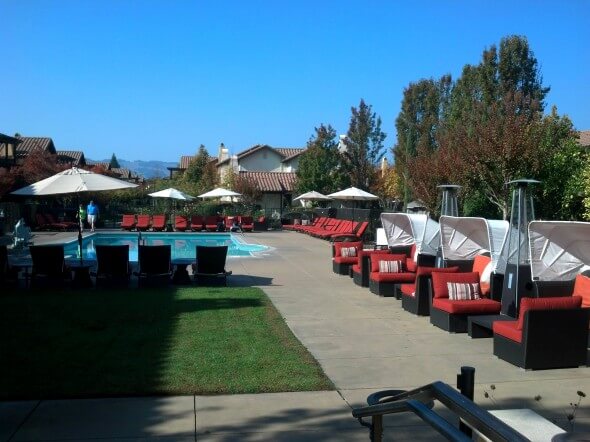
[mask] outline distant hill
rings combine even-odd
[[[162,178],[169,177],[169,172],[166,167],[177,167],[178,163],[174,162],[152,161],[135,160],[131,161],[117,158],[118,161],[121,167],[135,172],[147,179],[154,178]],[[103,162],[110,163],[110,158],[106,160],[101,160],[98,162]]]

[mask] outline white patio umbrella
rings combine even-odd
[[[148,194],[149,196],[157,198],[167,198],[171,199],[191,201],[196,198],[194,197],[174,188],[168,188],[163,190],[155,192]]]
[[[138,187],[138,185],[111,177],[74,167],[58,173],[50,177],[27,186],[12,192],[13,195],[32,196],[41,196],[65,194],[75,194],[79,196],[79,193],[88,192],[94,192],[125,189]],[[78,240],[81,252],[82,248],[82,234],[79,226],[78,235]],[[82,264],[82,252],[80,254],[80,260]]]
[[[213,198],[232,197],[236,197],[241,196],[241,194],[227,189],[221,188],[217,188],[197,196],[203,198]]]
[[[308,201],[310,202],[313,201],[329,201],[333,199],[316,191],[311,191],[302,194],[292,200],[295,201],[301,201],[303,207],[304,205],[304,208]]]
[[[375,200],[379,197],[368,192],[362,190],[355,187],[351,187],[341,191],[333,193],[328,195],[328,197],[339,200],[345,200],[358,202],[359,201],[364,201]],[[354,222],[354,215],[355,205],[353,205],[352,210],[352,217]]]

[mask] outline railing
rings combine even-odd
[[[480,434],[494,441],[529,441],[524,436],[490,413],[477,405],[473,402],[474,372],[473,367],[462,367],[461,372],[458,376],[458,387],[461,393],[444,383],[439,381],[426,385],[410,391],[399,393],[387,391],[379,392],[368,397],[369,406],[353,409],[352,414],[364,426],[370,428],[370,440],[374,442],[381,442],[383,435],[383,416],[387,414],[410,412],[414,413],[450,441],[471,441],[471,429],[475,430]],[[450,410],[455,413],[460,420],[459,429],[432,410],[433,400],[438,400]],[[373,421],[369,424],[362,419],[370,416]]]

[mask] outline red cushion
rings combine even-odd
[[[491,258],[487,256],[481,255],[477,255],[474,260],[473,265],[473,269],[472,267],[473,272],[477,272],[479,274],[480,282],[480,286],[482,295],[485,296],[489,295],[490,291],[490,287],[491,287],[489,282],[485,283],[481,283],[481,278],[486,267],[491,262]]]
[[[479,276],[477,272],[455,273],[433,272],[432,275],[432,283],[434,298],[448,298],[448,293],[447,282],[472,283],[479,283]]]
[[[352,265],[352,271],[355,273],[361,273],[361,269],[359,265],[357,264],[359,263]]]
[[[493,332],[504,337],[520,343],[522,342],[522,330],[517,329],[517,321],[493,321]]]
[[[417,265],[415,261],[411,258],[407,258],[405,259],[406,263],[406,268],[411,272],[416,272],[417,268]]]
[[[580,296],[582,299],[582,307],[590,307],[590,278],[584,275],[580,274],[576,276],[573,293],[574,296]]]
[[[579,296],[571,296],[566,297],[529,298],[527,297],[521,299],[520,308],[517,326],[518,330],[522,330],[524,322],[524,316],[527,311],[532,310],[549,310],[570,309],[579,308],[582,303],[582,298]]]
[[[414,282],[415,278],[415,274],[410,272],[400,273],[382,273],[378,272],[371,272],[370,279],[377,282],[407,283]]]
[[[332,259],[337,263],[340,264],[356,264],[357,262],[357,257],[346,257],[338,256]]]
[[[402,295],[408,296],[415,297],[415,284],[403,284],[399,285]]]
[[[459,267],[457,266],[450,267],[446,268],[440,268],[430,267],[418,266],[417,271],[416,270],[417,276],[424,275],[430,275],[434,272],[449,273],[455,273],[459,271]]]
[[[399,254],[393,254],[387,253],[389,254],[373,254],[370,259],[371,263],[371,272],[379,272],[379,261],[383,260],[394,261],[405,261],[405,255]]]
[[[335,256],[340,258],[341,254],[341,249],[344,247],[355,247],[357,250],[357,256],[359,250],[362,249],[362,242],[336,242],[334,243],[335,251]],[[355,255],[354,259],[356,262],[357,258]]]
[[[433,307],[452,314],[495,314],[500,312],[501,307],[501,303],[487,298],[483,298],[475,300],[460,300],[454,301],[447,298],[437,298],[433,300]]]

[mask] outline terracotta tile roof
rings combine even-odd
[[[84,153],[81,151],[56,151],[59,161],[64,162],[68,162],[72,164],[72,166],[78,166],[82,164],[87,164],[84,157]]]
[[[16,148],[17,157],[21,158],[25,157],[34,150],[39,149],[52,153],[56,153],[55,147],[53,142],[51,138],[45,137],[15,137],[21,141]]]
[[[284,161],[282,162],[288,161],[297,156],[303,153],[306,149],[304,148],[275,148],[275,150],[285,157],[282,161]]]
[[[580,131],[578,141],[581,146],[590,146],[590,130],[586,130],[584,131]]]
[[[241,177],[250,181],[256,185],[261,192],[291,192],[293,191],[296,178],[296,173],[292,172],[240,172],[240,177]]]
[[[179,166],[176,168],[168,168],[170,171],[170,169],[175,170],[177,169],[182,170],[186,170],[188,167],[190,163],[195,157],[196,156],[181,156],[179,163]],[[217,163],[217,158],[215,157],[210,157],[209,163]]]
[[[124,168],[111,168],[110,171],[117,175],[122,179],[130,179],[134,176],[132,176],[132,172],[128,169]]]
[[[16,138],[12,137],[11,137],[7,135],[0,133],[0,143],[8,143],[17,144],[21,141]]]
[[[110,168],[110,162],[101,162],[91,161],[87,161],[87,165],[90,166],[100,166],[104,168],[105,170],[109,170]]]

